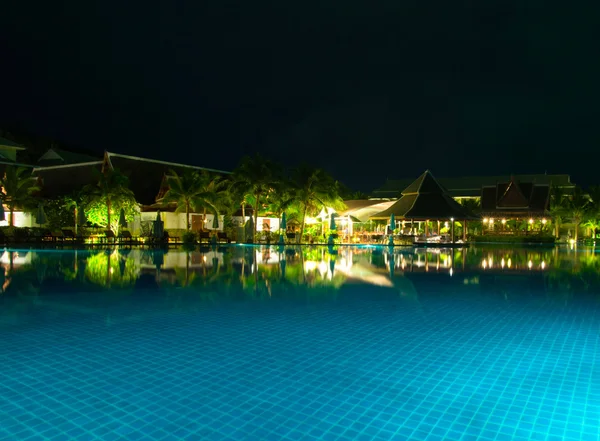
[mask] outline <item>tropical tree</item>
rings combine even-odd
[[[136,201],[133,193],[129,188],[129,179],[117,169],[108,169],[102,172],[96,172],[97,176],[96,183],[87,185],[84,189],[84,193],[90,204],[102,205],[105,207],[106,219],[106,227],[112,230],[111,219],[111,214],[116,214],[122,205]]]
[[[185,212],[186,216],[186,231],[190,230],[190,213],[203,210],[206,218],[206,212],[209,211],[218,216],[218,206],[219,192],[225,186],[220,177],[211,174],[204,170],[200,172],[191,169],[179,174],[172,169],[166,177],[167,183],[169,188],[163,197],[162,202],[167,203],[173,203],[177,204],[176,213]]]
[[[247,156],[243,158],[239,166],[234,172],[232,181],[234,191],[238,192],[242,197],[242,206],[247,201],[251,201],[253,204],[254,227],[252,233],[252,241],[255,241],[258,219],[259,210],[266,194],[273,189],[281,182],[282,176],[281,168],[273,162],[263,157],[259,153],[254,156]]]
[[[565,204],[565,194],[562,188],[554,186],[551,188],[550,201],[550,207],[549,211],[554,225],[554,234],[557,239],[560,235],[560,227],[562,223],[565,216],[566,209]]]
[[[305,224],[307,214],[314,212],[322,208],[330,207],[336,209],[341,209],[345,207],[342,199],[339,194],[339,183],[332,177],[322,169],[313,168],[307,165],[302,165],[293,171],[292,176],[292,181],[294,185],[294,192],[296,201],[301,205],[302,214],[301,217],[301,233],[296,241],[300,242],[304,233]]]
[[[83,210],[83,206],[86,198],[86,194],[84,190],[75,190],[71,195],[63,197],[63,208],[69,211],[72,211],[73,215],[75,233],[77,234],[78,226],[80,223],[80,211]]]
[[[569,217],[574,225],[575,233],[574,239],[577,243],[579,226],[584,220],[589,213],[590,201],[589,197],[585,195],[579,187],[576,187],[572,195],[564,201],[565,205],[564,206],[566,216]]]
[[[0,181],[2,203],[6,204],[10,213],[10,218],[9,225],[14,227],[14,214],[15,208],[31,209],[35,204],[35,200],[34,193],[40,189],[35,178],[31,176],[31,170],[24,167],[6,166],[4,175]]]
[[[591,186],[588,191],[588,195],[590,199],[590,202],[588,208],[588,215],[585,224],[591,231],[594,238],[596,233],[596,232],[600,227],[600,186]]]

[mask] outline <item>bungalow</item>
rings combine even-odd
[[[179,174],[188,170],[207,171],[222,175],[228,175],[232,172],[196,166],[138,157],[111,152],[105,152],[102,159],[95,158],[55,149],[50,149],[38,162],[48,164],[48,161],[55,161],[54,165],[36,166],[32,172],[39,180],[42,188],[41,197],[52,199],[69,195],[89,184],[94,184],[97,173],[107,169],[118,169],[129,178],[129,185],[139,205],[139,216],[129,225],[129,229],[137,235],[146,232],[159,213],[165,224],[165,229],[186,229],[186,213],[175,213],[177,207],[173,204],[164,204],[160,201],[168,189],[165,176],[172,170]],[[212,229],[214,215],[208,214],[205,219],[203,214],[191,213],[191,230]],[[257,229],[261,232],[263,225],[268,224],[272,230],[278,226],[278,219],[259,218]],[[234,221],[241,225],[244,221],[241,216],[234,216]],[[223,217],[221,216],[218,229],[223,230]]]

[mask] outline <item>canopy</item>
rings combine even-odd
[[[438,183],[429,170],[427,170],[416,180],[402,192],[402,197],[385,210],[374,214],[369,218],[374,219],[388,219],[393,215],[401,219],[424,220],[474,220],[479,218],[472,214],[469,210],[462,206],[447,194],[446,190]]]

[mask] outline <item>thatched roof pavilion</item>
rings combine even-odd
[[[370,219],[389,219],[393,213],[398,220],[430,221],[449,220],[476,220],[478,218],[448,195],[447,191],[438,183],[429,170],[427,170],[418,178],[409,185],[402,193],[402,197],[387,209],[372,215]]]

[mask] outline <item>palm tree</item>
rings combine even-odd
[[[206,171],[187,170],[180,174],[171,169],[169,173],[166,177],[169,188],[162,199],[162,203],[175,203],[177,206],[176,213],[185,212],[186,216],[186,231],[190,230],[190,213],[203,210],[205,220],[207,211],[209,211],[218,217],[219,212],[219,200],[226,183],[219,176],[213,175]]]
[[[35,178],[31,176],[31,170],[24,167],[7,166],[3,177],[0,181],[0,185],[2,189],[1,198],[3,203],[7,204],[10,214],[10,227],[14,226],[14,211],[16,207],[30,209],[35,203],[34,193],[40,189]]]
[[[135,200],[135,196],[129,188],[129,179],[117,169],[108,169],[98,174],[96,183],[88,185],[84,188],[84,193],[93,200],[100,201],[106,205],[107,225],[107,229],[112,229],[111,224],[111,212],[114,204],[127,199],[131,200]]]
[[[600,228],[600,186],[591,186],[588,191],[588,195],[590,199],[588,218],[586,226],[591,229],[593,238],[594,237],[598,228]]]
[[[253,201],[254,228],[252,234],[252,241],[255,241],[258,219],[259,209],[261,206],[262,198],[280,182],[282,175],[280,167],[271,161],[258,154],[252,157],[248,156],[243,158],[240,164],[234,173],[233,180],[233,186],[243,197],[242,203],[248,200]]]
[[[552,218],[554,225],[554,230],[555,238],[559,238],[560,234],[560,227],[562,222],[565,215],[565,196],[564,192],[562,188],[553,186],[551,190],[550,201],[550,214]]]
[[[575,234],[574,239],[576,244],[578,239],[578,230],[579,226],[586,217],[589,212],[590,204],[590,200],[582,191],[579,187],[576,187],[571,197],[565,200],[565,212],[575,226]]]
[[[294,170],[293,175],[294,190],[296,201],[300,203],[302,211],[300,235],[297,240],[298,244],[300,242],[304,233],[306,215],[321,208],[330,207],[338,209],[342,209],[344,204],[339,194],[339,183],[322,169],[316,169],[306,165],[303,165]]]
[[[77,234],[80,217],[80,210],[83,209],[83,203],[85,199],[85,192],[82,190],[75,190],[71,195],[64,198],[63,206],[67,210],[73,210],[75,235]]]

